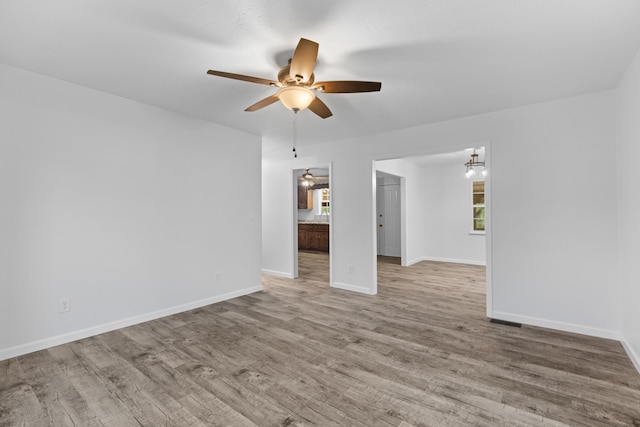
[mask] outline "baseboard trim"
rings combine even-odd
[[[423,258],[417,258],[406,262],[403,266],[407,267],[418,263],[424,260]]]
[[[621,337],[620,341],[622,345],[628,356],[638,372],[640,373],[640,354],[635,351],[634,350],[634,349],[624,337]]]
[[[538,318],[497,311],[493,311],[490,316],[492,318],[519,323],[526,325],[541,327],[585,335],[592,336],[620,341],[620,334],[616,331],[590,327],[581,325]]]
[[[293,275],[290,273],[272,270],[267,269],[263,269],[261,270],[262,274],[274,276],[287,278],[292,279],[294,279]]]
[[[486,266],[486,261],[467,260],[463,259],[444,258],[438,257],[423,257],[418,261],[429,261],[440,262],[453,263],[462,264],[475,265]]]
[[[361,287],[338,282],[333,282],[332,286],[331,287],[344,290],[356,292],[365,294],[370,295],[374,295],[377,293],[372,291],[370,288]]]
[[[104,333],[175,314],[223,301],[261,291],[264,288],[260,285],[216,296],[192,302],[132,317],[60,335],[0,350],[0,361],[49,348]]]

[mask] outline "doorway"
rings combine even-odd
[[[389,257],[401,257],[401,178],[397,176],[378,171],[376,172],[377,190],[376,204],[377,232],[377,255]]]
[[[294,184],[294,225],[293,253],[294,277],[304,279],[306,283],[316,283],[328,286],[331,282],[331,165],[293,170]]]
[[[395,200],[393,181],[381,183],[391,185],[380,185],[382,177],[394,176],[400,179],[400,238],[401,266],[406,267],[424,261],[429,261],[486,266],[486,303],[487,313],[492,313],[491,224],[491,203],[490,144],[487,142],[477,147],[461,147],[453,151],[445,151],[430,153],[411,153],[401,157],[373,162],[374,189],[372,206],[375,217],[373,227],[374,249],[378,255],[396,254],[394,233],[385,233],[381,229],[390,228],[384,220],[391,220],[395,213],[393,204],[387,207],[388,199]],[[475,149],[486,164],[487,176],[465,177],[465,164]],[[476,195],[476,181],[483,181],[483,194]],[[385,241],[391,234],[392,245]],[[482,230],[478,231],[478,224],[482,225]],[[378,278],[375,266],[374,277]]]

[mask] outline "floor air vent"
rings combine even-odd
[[[514,327],[521,328],[522,324],[514,322],[506,321],[504,320],[494,319],[493,318],[489,320],[491,321],[489,322],[494,323],[509,326]]]

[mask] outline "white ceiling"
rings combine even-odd
[[[376,133],[591,92],[614,87],[640,45],[640,0],[424,0],[412,1],[348,0],[247,0],[243,1],[183,0],[1,0],[0,5],[0,59],[2,63],[264,136],[266,150],[291,142],[293,114],[278,103],[254,113],[243,112],[246,107],[276,91],[270,87],[206,75],[208,68],[274,79],[280,66],[284,66],[301,36],[320,43],[316,80],[371,80],[383,82],[381,93],[320,95],[335,115],[323,121],[307,110],[298,115],[299,145]]]

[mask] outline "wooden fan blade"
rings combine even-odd
[[[233,79],[245,81],[255,83],[272,86],[278,86],[279,84],[278,82],[271,80],[250,76],[220,71],[212,70],[208,70],[207,74]]]
[[[302,38],[301,38],[294,52],[290,66],[290,77],[296,81],[301,82],[308,82],[312,75],[317,58],[319,46],[318,43]]]
[[[313,84],[312,88],[319,90],[325,93],[347,93],[368,92],[381,91],[381,82],[355,81],[327,81],[325,82],[320,82]]]
[[[259,101],[245,109],[245,111],[251,112],[256,111],[278,101],[279,100],[278,96],[275,94],[270,96]]]
[[[316,97],[309,106],[308,108],[313,112],[322,118],[325,119],[333,115],[332,114],[332,113],[326,105],[317,97]]]

